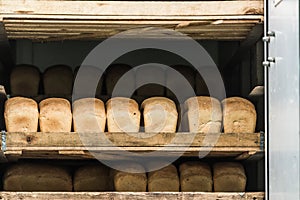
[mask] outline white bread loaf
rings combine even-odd
[[[166,81],[165,76],[165,70],[163,67],[155,66],[139,68],[136,71],[136,84],[138,88],[137,91],[137,95],[140,96],[148,97],[159,96],[164,96],[165,90],[164,86]],[[162,85],[158,84],[162,82]],[[154,84],[151,83],[156,83]]]
[[[113,64],[108,67],[106,71],[106,79],[105,79],[107,94],[111,96],[113,94],[114,96],[120,96],[127,95],[129,94],[125,92],[128,91],[134,92],[135,82],[135,76],[134,72],[130,66],[125,64]],[[122,90],[123,89],[118,89],[118,92],[115,91],[114,88],[118,82],[125,73],[127,75],[123,77],[123,79],[126,78],[126,82],[125,79],[120,86],[126,88],[126,91]],[[114,95],[113,92],[113,90],[114,92]]]
[[[69,66],[63,65],[56,65],[46,69],[43,75],[43,77],[44,91],[45,95],[56,95],[61,96],[70,95],[72,94],[73,80],[73,74],[72,70]]]
[[[161,192],[165,191],[174,192],[179,192],[179,187],[180,187],[178,174],[175,166],[171,164],[159,170],[150,172],[148,174],[148,191],[151,192]]]
[[[85,99],[80,99],[73,102],[73,119],[74,131],[77,132],[104,132],[105,128],[106,120],[106,116],[104,104],[100,99],[92,98],[83,98]]]
[[[214,192],[243,192],[245,191],[247,178],[246,177],[244,168],[242,164],[233,162],[221,162],[223,163],[218,163],[214,164],[213,169]]]
[[[188,115],[189,131],[192,132],[213,133],[220,133],[221,131],[222,112],[220,103],[217,99],[210,97],[202,96],[198,96],[200,97],[192,97],[185,101],[185,107],[187,110]]]
[[[175,103],[171,100],[167,98],[163,97],[153,97],[145,100],[144,100],[142,104],[144,120],[145,132],[176,132],[177,121],[178,119],[178,115]]]
[[[72,178],[70,174],[66,169],[56,166],[41,164],[34,164],[24,163],[22,164],[16,164],[9,167],[6,171],[3,178],[3,187],[5,191],[61,191],[65,191],[72,192]]]
[[[196,161],[189,161],[191,162],[186,162],[180,165],[179,169],[180,173],[180,177],[181,191],[184,192],[210,192],[212,191],[213,183],[212,177],[211,170],[208,164]]]
[[[132,99],[127,98],[123,97],[114,97],[107,101],[106,105],[107,111],[107,121],[108,131],[111,132],[137,132],[139,131],[140,123],[140,116],[139,105]]]
[[[222,101],[223,111],[223,119],[224,133],[253,133],[255,132],[256,120],[257,116],[255,108],[253,104],[249,101],[245,99],[238,97],[232,97],[226,99]]]
[[[177,73],[173,70],[175,70],[180,74],[182,75],[185,80],[189,83],[192,88],[194,88],[195,84],[195,72],[193,68],[189,66],[177,65],[173,66],[172,65],[172,69],[167,68],[166,79],[166,85],[167,89],[166,91],[166,95],[168,98],[175,99],[176,97],[174,93],[176,91],[171,91],[171,88],[177,88],[181,90],[185,90],[185,86],[179,83],[178,84]],[[181,97],[184,98],[189,98],[187,97]]]
[[[65,99],[61,98],[49,98],[44,100],[39,103],[40,112],[40,116],[39,120],[40,124],[40,128],[41,132],[70,132],[71,130],[72,122],[72,118],[71,107],[69,101]]]
[[[98,67],[87,65],[83,65],[85,66],[80,66],[74,69],[74,88],[75,86],[75,80],[76,82],[76,88],[73,89],[73,94],[82,97],[89,97],[94,96],[98,97],[102,94],[103,80],[104,74],[102,69]],[[98,83],[96,88],[96,91],[91,91],[91,85],[96,83]],[[80,67],[80,76],[77,76],[79,69]]]
[[[38,104],[33,100],[28,98],[20,97],[9,98],[5,103],[5,110],[4,114],[6,126],[6,130],[9,132],[37,132],[38,128],[38,121],[39,117]]]
[[[11,73],[10,78],[11,95],[14,96],[18,95],[30,97],[31,96],[36,96],[38,95],[40,79],[40,72],[38,68],[32,65],[28,65],[22,64],[24,65],[18,65],[13,69]]]
[[[103,165],[87,165],[79,168],[75,171],[73,182],[74,191],[110,191],[113,189],[109,187],[109,168]]]
[[[112,169],[112,175],[114,182],[114,187],[115,191],[122,192],[146,192],[147,186],[147,178],[146,173],[131,173]],[[125,171],[134,171],[132,172],[139,171],[145,171],[145,169],[141,165],[134,163],[127,163],[121,166],[127,170]]]

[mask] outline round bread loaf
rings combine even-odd
[[[83,98],[85,99],[80,99],[73,102],[73,117],[74,131],[77,132],[104,132],[105,128],[106,120],[106,116],[104,104],[100,99],[92,98]]]
[[[180,165],[179,169],[180,173],[180,177],[181,191],[184,192],[211,192],[212,190],[213,184],[211,170],[208,164],[196,161],[189,161],[191,162],[186,162]]]
[[[41,164],[21,163],[23,164],[16,164],[9,167],[6,171],[3,178],[3,187],[5,191],[28,191],[32,192],[37,191],[72,191],[72,178],[70,174],[66,169],[56,166],[51,165]]]
[[[197,97],[192,97],[185,101],[185,109],[187,110],[189,129],[190,132],[214,133],[220,133],[221,131],[222,111],[220,102],[216,99],[211,97],[201,96]]]
[[[5,108],[4,115],[5,119],[6,129],[9,132],[37,132],[38,126],[39,113],[38,110],[38,104],[33,100],[28,98],[20,97],[9,98],[5,103]]]
[[[242,164],[234,162],[220,162],[222,163],[218,163],[214,164],[213,169],[214,192],[243,192],[245,191],[247,178],[246,177],[244,168]]]
[[[45,95],[53,95],[61,97],[63,96],[70,95],[72,94],[73,80],[73,74],[72,70],[69,66],[63,65],[55,65],[46,69],[43,75],[43,79],[44,91]]]
[[[179,183],[179,179],[176,167],[172,164],[168,166],[156,171],[149,172],[148,175],[148,191],[151,192],[161,192],[165,191],[174,192],[179,192],[179,187],[180,187]]]
[[[65,99],[61,98],[49,98],[44,100],[39,103],[40,112],[40,116],[39,120],[40,124],[40,128],[41,132],[70,132],[71,130],[72,122],[72,118],[71,107],[69,101]]]
[[[172,133],[176,132],[177,123],[178,117],[178,115],[175,103],[171,100],[167,98],[163,97],[153,97],[147,99],[143,101],[142,105],[144,118],[145,132],[172,132]]]
[[[23,64],[21,65],[17,65],[12,71],[10,77],[11,96],[15,96],[17,95],[30,97],[38,95],[40,79],[40,72],[38,68],[32,65]]]
[[[254,133],[255,131],[257,114],[254,105],[249,101],[245,99],[238,97],[232,97],[226,99],[222,101],[223,111],[223,119],[224,133]]]
[[[107,121],[108,131],[111,132],[137,132],[139,131],[140,123],[140,115],[139,106],[136,102],[135,100],[129,98],[121,97],[114,97],[107,101],[106,105],[107,111]]]

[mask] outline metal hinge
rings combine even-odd
[[[262,38],[262,39],[264,43],[269,44],[271,42],[271,38],[274,38],[275,36],[275,32],[273,31],[269,31],[265,34],[267,35]],[[265,67],[270,67],[271,65],[271,63],[275,63],[275,57],[268,57],[267,59],[263,61],[262,65]]]
[[[6,151],[6,133],[3,129],[1,132],[1,151],[4,152]]]
[[[265,146],[265,134],[262,130],[260,133],[260,149],[263,150],[264,150]]]

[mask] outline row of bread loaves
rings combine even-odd
[[[72,187],[74,191],[106,191],[135,192],[165,192],[163,191],[177,192],[181,191],[186,192],[244,192],[246,185],[246,177],[244,168],[240,163],[230,162],[214,163],[212,172],[209,165],[205,163],[197,161],[184,162],[179,167],[179,173],[174,165],[170,164],[160,169],[146,173],[145,167],[135,163],[122,163],[121,167],[122,171],[111,169],[103,165],[97,164],[81,166],[75,172],[72,179],[72,175],[67,168],[52,165],[40,164],[30,164],[28,163],[16,164],[8,168],[5,173],[3,178],[4,182],[3,185],[5,191],[72,191]]]
[[[72,127],[72,118],[75,132],[104,132],[107,120],[108,132],[138,132],[140,129],[140,121],[141,115],[139,107],[135,100],[122,97],[116,97],[107,101],[106,106],[106,111],[104,104],[100,99],[92,98],[85,98],[74,101],[73,106],[73,115],[71,111],[71,106],[68,100],[60,98],[49,98],[42,101],[38,104],[32,99],[21,97],[15,97],[7,100],[5,104],[5,117],[6,127],[8,132],[37,132],[39,123],[41,132],[70,132]],[[228,98],[222,101],[223,107],[223,113],[221,104],[218,100],[210,97],[191,97],[185,103],[185,112],[183,121],[187,121],[189,132],[217,133],[221,132],[223,123],[225,133],[252,133],[255,131],[256,117],[256,112],[252,103],[247,100],[237,97]],[[176,132],[178,120],[178,113],[175,103],[170,99],[163,97],[153,97],[144,100],[142,104],[145,132]]]

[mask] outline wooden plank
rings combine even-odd
[[[11,200],[20,199],[24,200],[33,199],[54,199],[58,200],[63,199],[71,199],[75,200],[90,199],[108,199],[112,200],[116,199],[121,200],[140,200],[144,199],[151,200],[170,200],[168,199],[177,200],[213,200],[211,199],[226,200],[230,199],[233,200],[264,200],[264,192],[257,192],[235,193],[222,193],[214,192],[216,193],[198,192],[0,192],[0,198],[6,200]]]
[[[203,1],[185,2],[175,1],[170,2],[160,1],[156,2],[126,1],[75,1],[33,1],[13,0],[15,1],[7,0],[0,0],[0,13],[4,15],[4,18],[6,14],[15,15],[25,14],[32,15],[54,15],[101,16],[164,16],[195,16],[202,15],[206,16],[225,15],[249,15],[253,14],[258,15],[263,15],[263,0],[253,1],[221,1]]]

